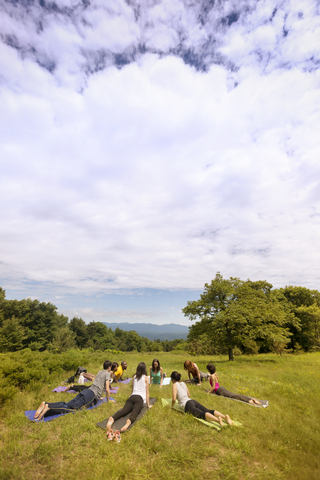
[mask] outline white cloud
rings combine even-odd
[[[319,272],[314,261],[319,249],[319,128],[320,114],[319,75],[317,69],[319,24],[314,2],[306,2],[302,14],[289,2],[262,2],[238,13],[240,17],[228,26],[225,19],[235,11],[238,3],[225,3],[224,10],[205,10],[205,1],[195,8],[186,2],[141,3],[139,12],[123,2],[109,4],[96,2],[84,12],[75,3],[65,0],[58,5],[74,9],[72,14],[45,12],[35,8],[29,18],[18,9],[2,18],[5,35],[15,34],[20,48],[0,42],[1,88],[0,100],[2,176],[0,180],[1,222],[0,258],[4,288],[16,288],[17,284],[40,282],[58,299],[66,293],[118,292],[122,289],[143,288],[170,289],[201,289],[219,270],[225,276],[268,280],[276,286],[297,283],[312,288],[318,288]],[[117,54],[126,58],[121,69],[115,67]],[[37,31],[32,26],[41,21],[44,29]],[[158,53],[142,49],[143,42]],[[55,65],[51,72],[48,66],[51,61]]]

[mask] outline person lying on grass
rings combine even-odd
[[[173,408],[177,399],[180,406],[184,408],[185,413],[190,413],[194,416],[201,419],[209,421],[213,421],[219,423],[221,427],[223,418],[229,425],[233,425],[233,422],[229,416],[230,415],[224,415],[216,410],[212,410],[208,409],[195,400],[190,399],[190,394],[187,386],[184,382],[180,382],[181,378],[181,374],[174,370],[171,374],[171,379],[173,384],[172,389],[172,408]]]
[[[111,365],[111,372],[110,370],[111,375],[110,384],[114,379],[114,371],[117,370],[118,366],[119,366],[117,362],[113,362]],[[93,382],[96,376],[96,375],[89,373],[87,373],[83,372],[82,374],[84,378],[85,378],[88,380]],[[75,384],[73,384],[69,386],[69,389],[71,389],[71,387]],[[90,388],[88,387],[87,387],[85,388]],[[67,391],[66,389],[65,391]]]
[[[160,387],[162,387],[163,379],[163,370],[158,359],[156,358],[152,361],[152,365],[150,368],[150,383],[160,385]]]
[[[184,369],[188,371],[189,380],[186,381],[186,383],[196,383],[198,387],[199,386],[201,385],[201,381],[208,378],[210,376],[206,373],[200,372],[200,371],[197,365],[189,360],[184,361]],[[193,378],[191,380],[191,374]]]
[[[83,407],[87,408],[98,402],[105,386],[108,402],[114,402],[114,400],[110,400],[110,392],[109,387],[110,379],[111,361],[106,360],[103,365],[103,369],[96,376],[93,383],[89,388],[84,390],[81,392],[69,402],[63,402],[47,403],[43,401],[38,408],[34,418],[39,421],[45,416],[49,416],[67,413],[73,410],[77,410]]]
[[[149,381],[147,375],[146,364],[142,362],[138,364],[137,369],[132,382],[132,392],[130,396],[127,400],[123,408],[117,412],[112,416],[109,417],[107,424],[107,436],[108,440],[113,440],[114,433],[111,427],[116,420],[127,415],[131,412],[131,414],[125,425],[119,430],[122,432],[126,431],[130,425],[134,422],[142,409],[145,402],[150,409],[149,398]]]
[[[123,361],[122,361],[120,366],[118,366],[114,373],[114,379],[116,383],[123,380],[123,378],[122,376],[124,372],[127,368],[127,362]]]
[[[206,391],[206,393],[212,394],[214,393],[221,396],[246,402],[253,405],[254,404],[261,405],[261,403],[256,399],[252,397],[247,396],[240,394],[236,394],[229,391],[223,387],[219,386],[218,380],[218,376],[216,372],[216,368],[212,363],[207,364],[207,369],[210,374],[209,378],[211,389]]]

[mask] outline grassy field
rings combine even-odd
[[[191,397],[209,407],[225,413],[242,423],[243,427],[226,427],[220,432],[206,426],[187,415],[162,407],[160,399],[155,405],[132,429],[123,435],[120,444],[106,441],[105,431],[97,427],[96,423],[106,418],[121,407],[131,392],[131,385],[122,385],[115,396],[118,404],[107,404],[94,410],[61,417],[51,422],[37,424],[27,420],[23,412],[37,407],[42,400],[51,401],[69,400],[73,397],[68,394],[54,394],[50,392],[68,375],[52,375],[49,382],[36,392],[20,393],[12,402],[1,410],[1,462],[0,479],[70,479],[79,478],[140,479],[237,479],[320,479],[320,354],[289,355],[281,357],[270,354],[252,357],[246,356],[237,357],[233,363],[227,361],[227,357],[210,357],[201,356],[192,358],[204,372],[208,361],[215,362],[221,385],[234,392],[239,392],[269,400],[269,407],[265,409],[255,408],[239,402],[206,394],[207,381],[201,387],[190,386]],[[187,353],[159,353],[161,364],[168,376],[173,369],[179,371],[185,379],[183,371],[183,361],[188,358]],[[145,361],[149,367],[155,354],[126,354],[122,357],[109,360],[128,360],[128,375],[132,376],[138,362]],[[150,386],[150,396],[167,398],[171,397],[171,386],[162,387]],[[97,363],[86,365],[89,371],[94,373],[101,369],[101,364]]]

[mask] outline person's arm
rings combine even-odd
[[[146,389],[146,401],[148,408],[151,408],[149,401],[149,380],[147,376],[145,377]]]
[[[172,403],[171,408],[173,408],[175,404],[177,396],[177,386],[175,382],[172,386]]]
[[[186,384],[187,393],[189,398],[190,398],[190,393],[188,388]]]
[[[160,383],[160,387],[162,387],[163,379],[163,370],[161,366],[160,368],[161,378]]]
[[[213,393],[214,393],[216,381],[215,374],[211,374],[210,377],[212,381],[212,387],[211,389],[206,392],[210,394]]]
[[[201,377],[199,367],[198,369],[197,365],[194,364],[195,369],[196,367],[197,372],[197,376],[194,378],[198,378],[198,382],[197,386],[201,385]]]
[[[106,380],[106,387],[105,385],[106,390],[106,394],[107,402],[115,403],[116,402],[112,399],[110,399],[110,384],[109,380]]]

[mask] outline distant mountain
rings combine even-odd
[[[107,327],[113,330],[117,328],[126,331],[135,330],[140,336],[148,338],[150,340],[154,340],[158,339],[162,340],[186,339],[189,331],[189,327],[181,325],[172,323],[170,324],[158,325],[147,323],[109,323],[103,322]]]

